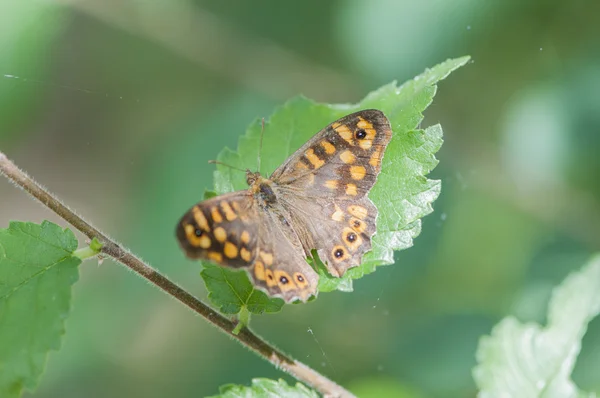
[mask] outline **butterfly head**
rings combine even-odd
[[[248,185],[251,186],[255,185],[255,184],[263,178],[259,172],[253,172],[248,169],[244,172],[246,172],[246,180]]]

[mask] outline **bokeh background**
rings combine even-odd
[[[550,289],[600,247],[600,1],[353,0],[159,1],[66,1],[4,0],[0,4],[0,149],[77,211],[199,297],[206,297],[198,264],[184,259],[173,236],[175,221],[211,184],[213,167],[207,164],[224,146],[235,147],[239,135],[256,117],[268,117],[274,107],[299,94],[324,102],[356,102],[368,92],[394,79],[403,81],[448,58],[470,54],[473,61],[442,82],[433,105],[427,110],[424,126],[441,122],[446,135],[432,178],[443,179],[442,193],[412,249],[397,253],[397,263],[355,282],[355,292],[322,294],[314,303],[285,307],[281,314],[253,317],[253,328],[284,350],[365,397],[474,397],[476,390],[471,375],[478,339],[507,313],[526,320],[543,322]],[[223,383],[249,384],[252,377],[289,378],[220,333],[186,309],[112,261],[83,263],[62,349],[50,355],[47,370],[34,397],[198,397],[216,393]],[[12,220],[63,222],[4,180],[0,179],[0,227]],[[582,389],[600,392],[600,320],[591,323],[573,376]]]

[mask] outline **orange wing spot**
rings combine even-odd
[[[335,221],[340,222],[344,220],[344,213],[338,205],[335,205],[335,212],[332,214],[331,219]]]
[[[193,245],[191,246],[200,247],[206,249],[211,246],[211,241],[209,237],[204,233],[200,237],[196,235],[196,228],[190,224],[186,224],[184,227],[186,235],[187,240]]]
[[[271,266],[273,263],[273,255],[270,253],[266,253],[268,252],[261,251],[260,254],[260,256],[264,262],[267,266]]]
[[[198,226],[202,229],[206,231],[210,231],[210,226],[209,228],[208,222],[202,211],[198,206],[194,206],[193,210],[193,215],[196,222]]]
[[[346,187],[345,191],[347,195],[354,196],[356,196],[358,192],[357,190],[357,186],[354,184],[347,184]]]
[[[336,122],[334,123],[330,126],[334,129],[338,129],[337,128],[342,125],[341,124],[340,122]]]
[[[331,254],[335,262],[341,262],[349,258],[349,255],[347,251],[343,246],[339,245],[338,245],[333,248]]]
[[[355,180],[362,180],[366,175],[366,170],[364,166],[352,166],[350,167],[350,171],[351,177]]]
[[[342,234],[342,238],[346,245],[350,250],[350,251],[355,252],[357,249],[362,243],[362,238],[352,229],[347,227],[343,230]]]
[[[335,153],[336,149],[335,146],[328,141],[326,140],[324,140],[320,142],[320,144],[323,148],[326,154],[330,155],[334,153]]]
[[[212,220],[216,223],[221,223],[223,220],[223,218],[219,211],[218,207],[213,207],[211,210],[211,214]]]
[[[215,238],[220,242],[224,242],[226,240],[227,236],[227,234],[224,228],[222,227],[217,227],[214,231],[213,233]]]
[[[224,214],[226,219],[229,221],[235,220],[237,217],[237,215],[229,204],[229,203],[223,201],[219,203]]]
[[[365,222],[358,219],[358,218],[353,217],[349,220],[349,224],[351,228],[355,231],[359,233],[363,233],[366,229],[366,224]]]
[[[382,158],[382,146],[379,146],[374,152],[371,156],[370,161],[369,159],[369,164],[374,167],[378,167]]]
[[[234,244],[230,242],[226,242],[224,246],[224,252],[225,256],[231,259],[236,258],[238,254],[238,249]]]
[[[366,129],[364,130],[367,134],[364,139],[359,140],[359,145],[362,149],[367,150],[371,148],[373,144],[373,141],[375,137],[376,133],[374,129]]]
[[[340,154],[340,159],[346,164],[351,164],[355,162],[355,155],[351,152],[348,150],[347,150]]]
[[[357,205],[352,205],[348,206],[348,212],[355,217],[356,217],[362,220],[365,219],[368,214],[368,213],[367,209],[361,206]]]
[[[212,260],[213,262],[220,263],[222,262],[223,258],[222,254],[218,252],[210,251],[207,256],[209,260]]]
[[[274,272],[274,276],[277,282],[277,283],[282,291],[283,292],[296,289],[296,285],[294,281],[287,272],[279,270],[275,270]]]
[[[263,281],[266,279],[265,270],[264,264],[260,261],[256,261],[254,265],[254,274],[256,278],[257,279]]]
[[[270,269],[265,269],[264,272],[266,279],[267,285],[270,287],[277,286],[277,280],[275,279],[273,271]]]
[[[327,180],[323,185],[327,188],[331,190],[333,190],[337,189],[338,183],[338,181],[336,180]]]
[[[300,161],[299,161],[295,164],[295,168],[298,170],[307,170],[309,169],[307,165],[304,163]]]
[[[342,138],[351,145],[354,145],[353,140],[353,134],[348,127],[349,126],[343,125],[339,125],[335,130],[341,138]]]
[[[241,248],[240,252],[240,256],[244,261],[249,262],[251,259],[251,252],[249,251],[245,248]]]
[[[294,275],[294,280],[297,286],[302,289],[308,286],[308,282],[303,274],[299,272],[295,272]]]
[[[248,231],[244,230],[242,233],[240,238],[242,243],[247,244],[250,242],[250,234]]]
[[[314,169],[317,169],[323,166],[325,162],[321,159],[315,154],[313,149],[311,148],[306,151],[304,155],[309,162],[313,165]]]
[[[358,127],[364,129],[372,129],[373,127],[372,123],[369,122],[364,119],[365,118],[359,117],[359,121],[357,124]]]

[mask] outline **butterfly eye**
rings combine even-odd
[[[363,129],[357,129],[355,133],[355,138],[358,139],[364,139],[367,135],[366,131]]]

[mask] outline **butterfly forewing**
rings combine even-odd
[[[258,229],[256,208],[249,193],[245,191],[227,194],[201,202],[191,208],[182,218],[177,227],[176,233],[180,244],[189,258],[207,259],[221,265],[237,268],[250,266],[254,262],[257,252]]]
[[[293,154],[286,162],[275,171],[271,177],[279,186],[286,186],[292,191],[302,191],[305,196],[314,196],[341,199],[354,200],[366,195],[373,185],[381,169],[381,160],[392,135],[391,127],[388,120],[382,112],[377,110],[365,110],[347,116],[327,126]]]

